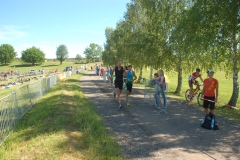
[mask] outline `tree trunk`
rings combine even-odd
[[[181,92],[182,82],[182,61],[180,56],[179,60],[178,65],[179,63],[178,68],[178,83],[177,87],[175,91],[175,93],[180,93]]]
[[[150,79],[152,79],[153,69],[152,65],[151,67],[150,65]]]
[[[138,76],[138,80],[139,82],[142,78],[142,71],[143,67],[141,65],[140,69],[139,78]]]
[[[233,89],[231,98],[229,102],[227,103],[231,106],[236,106],[239,95],[239,91],[238,76],[238,71],[239,73],[237,65],[238,60],[237,45],[236,41],[235,40],[232,42],[233,48]]]

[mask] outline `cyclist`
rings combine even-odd
[[[189,93],[192,98],[193,92],[192,94],[193,88],[193,84],[196,85],[198,84],[198,81],[196,79],[199,77],[203,83],[203,80],[200,73],[200,69],[198,68],[197,67],[196,72],[193,72],[189,77],[188,81],[190,89],[190,92]]]

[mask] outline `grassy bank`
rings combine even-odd
[[[121,150],[114,138],[107,130],[101,117],[96,112],[94,107],[85,97],[81,90],[79,83],[80,74],[74,75],[52,87],[50,91],[40,99],[38,103],[27,113],[23,117],[15,130],[3,144],[0,148],[0,159],[59,159],[103,159],[101,160],[110,159],[121,159]]]

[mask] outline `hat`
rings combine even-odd
[[[214,73],[214,71],[212,70],[208,70],[207,73]]]

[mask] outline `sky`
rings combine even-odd
[[[63,44],[67,46],[69,54],[69,58],[75,58],[76,54],[79,54],[84,57],[83,53],[90,43],[95,43],[103,46],[106,41],[105,34],[105,30],[107,27],[116,28],[116,23],[123,19],[124,14],[126,11],[126,4],[130,2],[130,0],[0,0],[0,44],[9,44],[13,46],[18,55],[17,57],[21,57],[21,52],[33,46],[38,48],[46,54],[45,58],[56,58],[56,50],[59,45]]]

